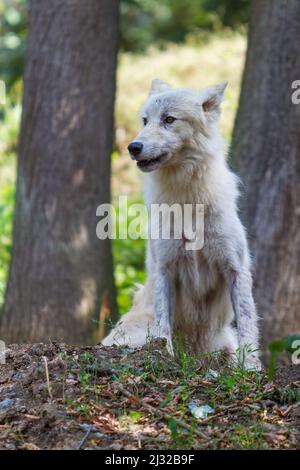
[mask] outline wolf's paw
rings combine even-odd
[[[260,371],[262,370],[262,364],[259,357],[259,351],[257,348],[250,344],[246,344],[241,346],[237,349],[237,359],[240,366],[247,370]]]
[[[258,352],[256,351],[254,352],[244,352],[242,355],[239,351],[237,355],[238,361],[238,362],[243,368],[249,371],[258,371],[258,372],[262,370],[262,364],[259,358]]]
[[[249,371],[258,371],[258,372],[262,370],[262,364],[259,357],[259,353],[258,350],[250,350],[246,347],[242,347],[244,348],[239,348],[234,356],[231,356],[231,360],[237,365]]]
[[[154,338],[162,338],[166,340],[166,348],[168,352],[171,356],[174,356],[174,351],[172,342],[172,338],[168,328],[166,328],[156,327],[152,332]]]
[[[251,370],[259,372],[262,370],[262,364],[258,356],[254,356],[250,355],[249,356],[245,358],[245,360],[244,365],[247,370],[251,371]]]
[[[174,357],[174,351],[172,341],[169,337],[169,339],[167,339],[167,343],[166,347],[169,354],[173,357]]]

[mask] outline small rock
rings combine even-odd
[[[0,403],[0,411],[3,411],[4,410],[12,407],[14,403],[14,400],[7,398],[5,399],[1,402]]]
[[[216,378],[220,375],[219,374],[217,371],[210,369],[209,369],[205,376],[205,378]]]
[[[198,406],[193,402],[191,402],[188,406],[189,409],[191,413],[195,418],[200,419],[204,419],[208,417],[208,415],[215,412],[215,410],[208,405],[204,405]]]
[[[8,444],[4,444],[5,449],[10,450],[16,450],[16,448],[15,444],[11,443],[6,443]]]

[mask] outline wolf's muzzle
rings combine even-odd
[[[133,142],[131,142],[128,146],[128,150],[131,156],[136,157],[141,154],[143,148],[143,144],[141,142],[135,141]]]

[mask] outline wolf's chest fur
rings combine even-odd
[[[178,290],[186,289],[192,293],[192,298],[198,300],[214,289],[220,281],[220,272],[216,263],[212,258],[213,246],[217,241],[214,233],[210,229],[211,224],[210,213],[214,210],[215,198],[207,188],[207,180],[209,176],[206,168],[199,168],[193,175],[189,183],[178,186],[174,184],[167,185],[159,179],[151,177],[151,191],[147,195],[147,201],[149,206],[154,203],[158,204],[179,205],[182,210],[182,238],[178,240],[165,240],[149,241],[152,246],[151,252],[153,259],[154,265],[163,265],[168,267],[170,272],[174,274]],[[200,232],[196,234],[199,239],[203,238],[203,247],[200,243],[199,249],[189,249],[188,245],[192,239],[185,234],[195,234],[195,213],[201,210],[196,205],[202,205],[203,214],[199,224]],[[186,218],[185,208],[186,203],[193,208]],[[174,223],[170,222],[171,232],[173,232]],[[170,174],[165,176],[171,178]]]
[[[186,204],[204,204],[204,244],[202,248],[197,250],[187,250],[185,236],[180,240],[169,240],[152,242],[152,259],[150,271],[155,271],[156,264],[166,266],[169,272],[173,274],[175,289],[174,322],[174,331],[185,335],[193,345],[193,349],[206,349],[211,333],[221,330],[224,326],[233,316],[228,288],[223,275],[212,254],[216,252],[218,239],[211,225],[210,213],[216,211],[216,201],[219,193],[223,190],[222,185],[218,185],[218,191],[212,194],[212,185],[209,180],[210,175],[206,168],[200,168],[191,179],[190,184],[183,184],[179,187],[171,184],[167,185],[159,179],[151,178],[151,192],[148,196],[148,202],[172,204],[179,203],[182,207]]]
[[[174,322],[174,330],[186,333],[190,339],[194,338],[195,344],[203,348],[211,329],[218,330],[223,327],[231,310],[230,296],[226,282],[216,262],[209,260],[207,254],[208,250],[204,244],[203,250],[190,251],[186,251],[183,243],[178,243],[176,250],[173,245],[174,260],[169,262],[169,268],[174,276],[175,293]]]

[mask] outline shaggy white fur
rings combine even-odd
[[[186,251],[186,239],[149,240],[147,250],[147,283],[136,292],[132,308],[118,323],[108,336],[102,341],[103,345],[122,344],[141,346],[151,337],[162,336],[167,339],[170,352],[174,335],[179,334],[188,348],[195,352],[209,352],[222,349],[233,355],[238,346],[245,351],[246,346],[253,351],[246,354],[247,367],[259,368],[257,315],[252,295],[252,281],[250,271],[250,258],[244,228],[239,220],[237,208],[238,184],[237,177],[229,170],[224,153],[224,144],[217,127],[221,104],[226,83],[197,92],[184,89],[174,90],[159,80],[153,80],[149,97],[142,110],[142,119],[144,126],[134,141],[142,145],[141,153],[132,155],[140,169],[146,173],[145,199],[149,209],[152,204],[204,204],[204,247],[200,250]],[[235,316],[237,330],[232,325]]]

